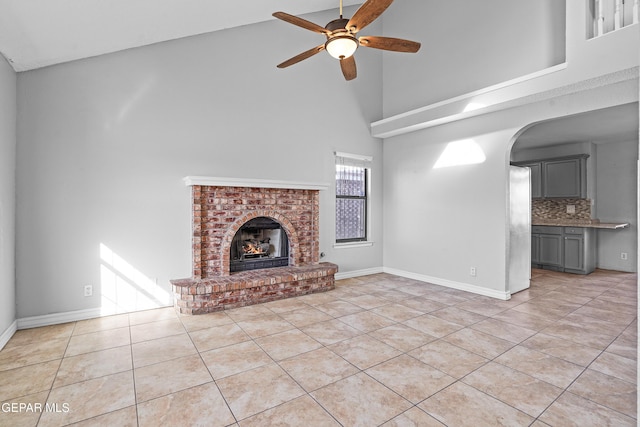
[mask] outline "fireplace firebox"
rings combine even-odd
[[[278,222],[268,217],[257,217],[248,221],[238,230],[233,239],[230,248],[230,273],[236,272],[267,268],[289,266],[289,244],[287,234]]]

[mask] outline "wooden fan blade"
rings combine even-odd
[[[285,61],[277,66],[279,68],[285,68],[295,64],[316,54],[320,52],[325,49],[324,44],[308,50],[289,59],[289,60]]]
[[[399,52],[414,53],[420,49],[421,45],[419,42],[396,38],[376,36],[363,36],[358,39],[361,46],[379,49]]]
[[[385,11],[394,0],[367,0],[355,13],[351,19],[347,22],[346,28],[354,34],[366,27]]]
[[[346,58],[340,59],[340,65],[344,76],[347,81],[355,79],[357,75],[357,72],[355,60],[353,56]]]
[[[288,14],[284,12],[276,12],[271,15],[277,18],[292,24],[309,30],[318,33],[324,34],[328,34],[330,32],[326,29],[316,24],[306,20],[293,15]]]

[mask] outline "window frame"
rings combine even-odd
[[[364,237],[341,239],[337,239],[337,225],[338,221],[335,215],[336,227],[334,237],[335,242],[334,247],[349,247],[372,244],[370,239],[371,223],[371,174],[373,157],[354,154],[335,152],[336,158],[336,162],[334,168],[334,176],[338,173],[337,169],[339,165],[359,167],[364,169],[364,196],[338,195],[337,189],[338,181],[337,176],[334,184],[336,205],[333,213],[337,214],[338,205],[337,201],[341,199],[346,200],[364,200],[364,205],[363,211],[364,215],[364,221],[363,225]]]

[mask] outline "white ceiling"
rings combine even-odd
[[[518,149],[539,147],[566,143],[581,142],[604,143],[639,140],[639,107],[637,102],[613,107],[557,119],[546,121],[533,126],[521,134],[514,147]]]
[[[281,11],[296,15],[337,8],[340,0],[114,0],[0,0],[0,52],[18,72],[174,39],[275,19],[270,15],[274,12]],[[360,4],[363,0],[342,0],[345,6]]]
[[[277,10],[297,15],[337,8],[340,0],[77,0],[0,0],[0,52],[18,72],[160,42],[275,19],[270,15]],[[518,140],[518,148],[579,141],[604,142],[638,137],[638,103],[547,122],[533,127],[524,133]],[[361,4],[364,0],[343,0],[344,7]]]

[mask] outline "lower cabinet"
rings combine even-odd
[[[594,229],[581,227],[564,227],[564,271],[569,273],[588,274],[595,270],[596,262],[596,234]]]
[[[563,227],[545,226],[532,226],[532,266],[538,268],[545,268],[563,272]]]
[[[531,260],[532,266],[535,266],[540,264],[539,259],[539,234],[535,233],[532,232],[531,239]]]
[[[582,236],[564,236],[564,268],[574,270],[584,270],[584,258],[582,254],[584,253],[584,241]]]
[[[589,274],[595,269],[596,259],[595,233],[593,229],[581,227],[532,226],[532,267],[579,274]]]
[[[559,267],[563,266],[562,235],[544,234],[540,234],[540,249],[539,262],[545,265]]]

